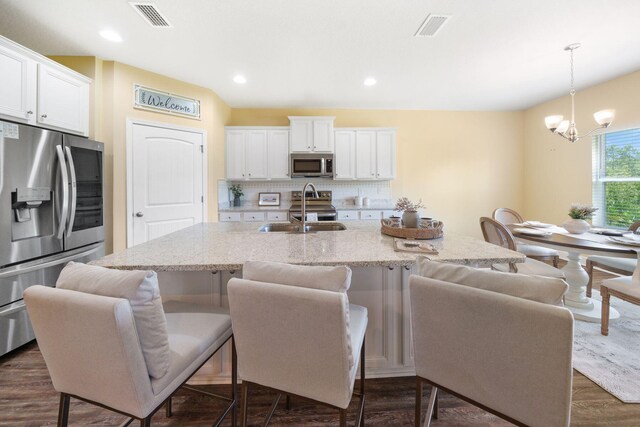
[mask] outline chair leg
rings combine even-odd
[[[425,427],[429,427],[432,419],[433,417],[435,407],[437,403],[437,398],[438,390],[436,387],[432,387],[427,412],[425,417],[425,421],[424,425]]]
[[[590,298],[592,295],[593,275],[593,266],[592,261],[588,260],[587,259],[585,268],[588,274],[589,278],[586,289],[586,296]]]
[[[421,412],[423,392],[423,386],[422,381],[420,377],[416,377],[416,387],[415,410],[415,414],[414,425],[419,427],[421,419]]]
[[[340,409],[340,424],[339,422],[340,427],[346,427],[347,425],[347,413],[346,409]]]
[[[232,405],[232,426],[235,427],[237,426],[237,409],[238,405],[237,386],[237,354],[234,337],[232,335],[232,342],[231,340],[232,348],[232,361],[231,359],[232,367],[232,387],[231,391]]]
[[[365,370],[366,336],[363,340],[360,356],[360,405],[357,419],[356,423],[356,427],[364,427],[365,423],[364,407],[365,401],[365,389],[366,377]]]
[[[242,427],[246,427],[248,424],[248,393],[249,389],[248,384],[247,382],[243,381],[242,386],[242,408],[241,425]]]
[[[287,394],[286,396],[285,403],[285,408],[288,412],[291,408],[291,400],[290,395]]]
[[[145,418],[140,420],[140,427],[150,427],[151,425],[151,416],[149,416]]]
[[[172,417],[172,397],[169,397],[166,402],[165,406],[166,416],[168,418]]]
[[[68,418],[70,398],[69,394],[61,393],[60,396],[59,410],[58,419],[58,424],[57,422],[58,427],[66,427],[68,424]]]
[[[608,333],[609,313],[610,296],[609,291],[607,287],[601,285],[601,289],[600,290],[602,298],[601,323],[601,334],[607,337]]]
[[[552,262],[554,267],[557,268],[558,268],[559,264],[559,256],[554,256]]]

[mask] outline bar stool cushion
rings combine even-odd
[[[543,262],[528,258],[527,258],[524,263],[517,263],[516,266],[518,275],[539,276],[550,278],[564,279],[565,277],[564,273],[560,270]],[[502,272],[510,272],[510,268],[508,264],[494,264],[492,267],[496,270]]]
[[[135,321],[136,330],[149,375],[153,378],[160,378],[165,375],[171,362],[171,355],[166,320],[161,301],[156,272],[135,270],[131,271],[118,270],[72,262],[69,262],[62,271],[56,284],[56,288],[71,290],[96,295],[127,299],[131,307]]]
[[[608,266],[614,268],[626,271],[633,273],[638,263],[637,258],[621,258],[617,257],[595,256],[588,256],[587,260]]]
[[[459,265],[432,261],[425,257],[418,257],[418,275],[432,279],[464,285],[548,304],[563,305],[562,298],[568,288],[566,282],[560,278],[545,277],[534,275],[516,274],[505,272],[485,270]],[[528,263],[518,263],[519,272],[521,267]],[[552,268],[546,264],[535,261],[537,263]]]
[[[345,266],[327,267],[329,266],[300,266],[274,262],[248,261],[243,266],[243,278],[249,280],[310,288],[315,289],[339,292],[345,292],[349,289],[351,281],[351,269]]]

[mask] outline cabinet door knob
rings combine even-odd
[[[33,113],[34,112],[30,110],[25,113],[28,115],[32,115]]]
[[[143,212],[139,212],[141,211],[137,212],[136,212],[135,216],[138,217],[142,217],[144,216]]]
[[[251,173],[247,174],[250,176],[251,176]]]
[[[46,119],[47,117],[47,115],[46,114],[42,114],[41,117],[41,118]]]

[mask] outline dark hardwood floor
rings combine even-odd
[[[0,358],[0,426],[30,426],[55,425],[57,418],[58,395],[53,388],[44,362],[36,343],[32,343]],[[572,415],[572,426],[640,426],[640,404],[624,404],[579,373],[574,370]],[[415,390],[415,377],[366,380],[367,398],[365,408],[366,423],[370,426],[412,426]],[[153,418],[153,426],[205,426],[211,424],[223,407],[223,402],[189,391],[178,391],[173,403],[174,413],[172,418],[166,418],[162,409]],[[440,418],[432,425],[439,426],[501,426],[510,424],[449,395],[441,394],[440,403]],[[329,408],[315,405],[307,401],[292,399],[292,410],[286,411],[282,402],[272,421],[272,426],[285,425],[326,426],[338,424],[337,412]],[[79,426],[89,425],[116,426],[125,420],[124,416],[72,399],[70,410],[70,425]],[[250,392],[249,409],[251,425],[260,425],[272,401],[273,395],[257,389]],[[230,386],[200,386],[209,391],[227,394]],[[349,424],[353,425],[357,400],[349,408]],[[597,272],[597,283],[607,275]]]

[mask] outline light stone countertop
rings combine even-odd
[[[291,205],[291,201],[282,201],[280,206],[261,206],[254,202],[247,202],[243,201],[240,206],[235,207],[227,203],[219,204],[218,211],[223,212],[270,211],[288,211]],[[378,202],[373,202],[368,206],[357,206],[351,202],[334,202],[333,204],[336,210],[393,210],[396,205],[392,203]],[[400,216],[401,212],[396,214]]]
[[[348,265],[354,267],[379,266],[411,266],[415,261],[417,255],[404,252],[395,252],[393,248],[393,238],[382,234],[378,223],[369,221],[349,221],[345,231],[327,231],[305,234],[291,234],[279,232],[263,233],[259,232],[260,223],[208,223],[198,224],[92,262],[92,264],[121,269],[151,269],[157,271],[220,271],[241,269],[243,263],[248,260],[274,261],[294,264],[315,265]],[[469,265],[488,266],[494,263],[524,262],[523,255],[471,237],[462,236],[445,230],[445,238],[429,240],[439,251],[439,255],[426,255],[431,259]]]

